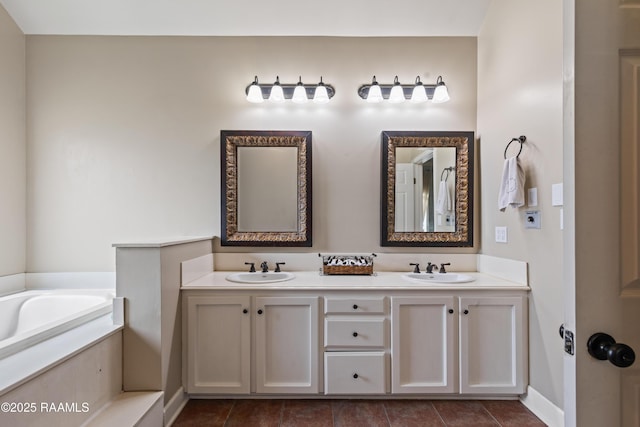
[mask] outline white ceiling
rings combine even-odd
[[[106,35],[151,35],[286,36],[477,36],[491,0],[323,0],[319,1],[291,0],[52,0],[0,0],[0,2],[25,34]]]

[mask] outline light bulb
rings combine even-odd
[[[405,101],[404,91],[401,85],[398,80],[398,79],[397,75],[394,80],[394,85],[391,89],[390,94],[388,99],[389,103],[401,103]]]
[[[276,81],[273,85],[270,92],[269,101],[276,103],[281,103],[285,101],[283,89],[282,88],[279,81],[279,77],[277,77]]]
[[[425,87],[420,80],[419,75],[416,79],[415,85],[412,93],[411,100],[412,103],[420,103],[427,102],[428,98]]]
[[[301,104],[308,102],[308,100],[306,90],[302,82],[301,81],[301,77],[299,77],[299,81],[296,86],[294,90],[292,98],[292,102],[296,103]]]
[[[436,82],[436,88],[435,88],[432,100],[433,103],[442,103],[446,102],[450,100],[447,87],[443,81],[441,76],[439,76]]]
[[[259,85],[257,76],[255,76],[254,82],[249,86],[246,99],[252,103],[262,103],[264,100],[261,89]]]
[[[371,85],[369,88],[368,94],[366,100],[370,103],[378,103],[382,101],[383,99],[381,88],[376,80],[376,78],[374,75],[373,80]]]
[[[314,93],[313,101],[314,103],[323,104],[328,103],[330,99],[328,95],[328,92],[326,87],[323,82],[321,77],[320,81],[317,86]]]

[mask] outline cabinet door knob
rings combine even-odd
[[[466,315],[469,313],[469,310],[466,309],[462,312]]]
[[[245,314],[249,313],[248,312],[248,311],[245,307],[243,310],[244,315]]]
[[[358,335],[358,333],[357,332],[353,332],[353,337],[357,337]]]
[[[449,309],[448,312],[448,313],[453,314],[454,312],[454,310],[453,309]]]
[[[262,311],[264,310],[260,309],[256,312],[260,315],[264,312]]]
[[[356,379],[360,376],[356,373],[354,373],[353,376],[354,379]]]
[[[358,309],[358,305],[356,304],[354,304],[353,307],[354,310]]]

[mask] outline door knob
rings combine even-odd
[[[633,349],[626,344],[616,343],[615,339],[609,335],[601,332],[592,335],[589,339],[587,345],[588,351],[591,356],[599,360],[608,360],[617,367],[629,367],[635,362],[635,353]]]

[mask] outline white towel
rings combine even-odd
[[[517,157],[512,157],[505,160],[503,170],[498,199],[498,206],[500,211],[504,211],[509,206],[516,208],[520,207],[524,205],[524,196],[525,174],[523,169]]]
[[[451,199],[446,181],[442,180],[444,181],[440,181],[438,193],[438,197],[436,203],[436,212],[440,214],[445,214],[452,209],[451,203]]]

